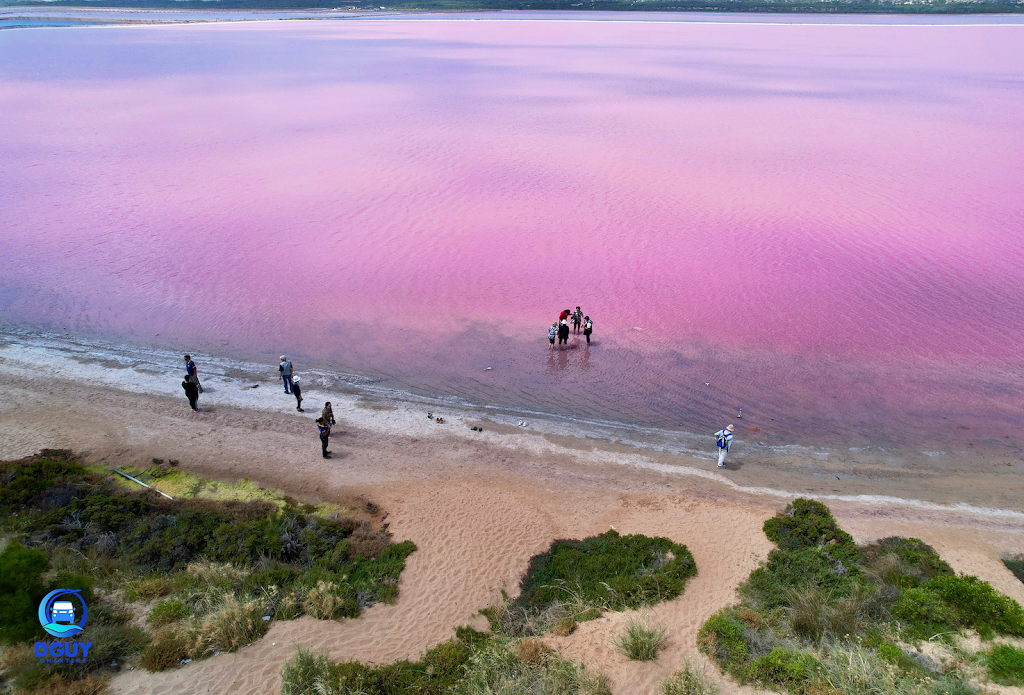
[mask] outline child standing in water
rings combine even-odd
[[[589,345],[591,341],[591,337],[590,337],[592,333],[593,323],[589,316],[585,316],[583,322],[583,332],[586,339],[587,344]]]
[[[549,343],[553,349],[555,342],[558,332],[558,325],[556,321],[549,328],[548,333]]]
[[[572,314],[572,321],[574,329],[574,334],[579,334],[581,324],[583,319],[583,315],[580,306],[576,306],[575,310]]]

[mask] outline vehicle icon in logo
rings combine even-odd
[[[60,638],[70,637],[76,635],[83,630],[87,617],[87,606],[81,595],[81,590],[69,589],[57,589],[47,594],[41,602],[39,608],[39,621],[45,631],[52,636]],[[74,603],[68,599],[76,596],[81,605],[81,618],[75,622],[76,612]]]

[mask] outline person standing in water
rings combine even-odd
[[[564,309],[560,314],[558,318],[558,322],[567,321],[571,313],[569,309]]]
[[[295,376],[292,383],[292,392],[295,397],[297,401],[297,410],[300,412],[304,412],[301,406],[302,400],[300,382],[300,377]]]
[[[193,383],[190,376],[186,374],[181,385],[184,390],[190,406],[194,412],[200,412],[197,403],[199,393],[197,385]]]
[[[284,354],[280,358],[279,371],[284,387],[284,392],[287,394],[291,394],[292,379],[292,364]]]
[[[715,433],[716,440],[716,444],[718,448],[718,462],[717,466],[720,470],[726,468],[725,463],[726,454],[731,450],[731,446],[733,439],[734,426],[730,424],[723,429]]]
[[[328,449],[328,445],[330,433],[330,423],[325,422],[323,418],[317,418],[316,423],[319,430],[319,434],[322,446],[322,454],[323,458],[331,458],[331,453]]]
[[[556,338],[558,334],[558,323],[556,322],[549,327],[548,334],[549,342],[552,349],[554,347]]]
[[[586,343],[589,345],[591,341],[591,336],[593,328],[593,323],[589,316],[585,316],[583,322],[583,332],[586,339]]]
[[[186,365],[187,377],[191,382],[195,384],[199,393],[203,392],[202,386],[198,378],[196,365],[189,354],[184,355],[184,360]]]
[[[569,326],[567,321],[563,318],[558,327],[558,343],[560,348],[563,343],[567,345],[570,332]]]
[[[572,321],[574,332],[574,334],[579,334],[581,324],[583,320],[583,315],[580,306],[577,306],[575,310],[572,314]]]
[[[335,417],[334,419],[333,412],[331,402],[326,402],[321,414],[321,419],[323,419],[325,423],[332,426],[336,424]]]

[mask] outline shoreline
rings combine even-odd
[[[896,463],[883,448],[877,458],[843,456],[836,448],[799,446],[762,447],[739,435],[724,472],[714,469],[713,439],[692,433],[633,427],[623,423],[595,422],[494,406],[479,406],[457,398],[433,399],[374,385],[370,379],[312,369],[296,371],[304,377],[304,402],[310,406],[303,415],[294,411],[294,398],[281,392],[279,380],[271,378],[275,366],[206,356],[198,363],[204,388],[199,419],[225,408],[262,415],[278,414],[296,420],[296,425],[315,432],[313,421],[323,400],[332,400],[338,421],[378,435],[441,440],[450,438],[540,456],[582,460],[588,465],[612,467],[721,487],[733,493],[782,500],[804,495],[828,502],[894,505],[1024,522],[1024,492],[1007,482],[1020,474],[1020,462],[993,461],[984,467],[949,456],[933,465],[928,455]],[[174,366],[180,356],[176,351],[134,347],[54,335],[0,332],[0,386],[25,388],[37,395],[45,394],[51,383],[65,382],[60,391],[107,389],[142,399],[179,400],[186,411],[184,396],[175,392],[181,367]],[[15,458],[35,452],[3,446],[4,458]],[[428,410],[444,416],[446,425],[438,425],[424,416]],[[485,428],[481,433],[469,429],[471,425]]]
[[[792,498],[722,481],[712,460],[646,452],[606,442],[548,434],[443,411],[447,426],[426,420],[423,406],[330,391],[338,424],[330,442],[335,458],[322,460],[312,420],[294,412],[294,399],[270,388],[280,382],[264,380],[256,390],[209,381],[208,396],[225,399],[193,415],[182,395],[144,392],[145,379],[164,379],[162,375],[139,372],[119,389],[101,382],[98,375],[127,371],[42,351],[51,364],[28,360],[8,343],[0,348],[0,412],[6,426],[0,430],[0,458],[10,459],[45,448],[71,448],[91,464],[149,466],[152,458],[179,459],[181,468],[211,480],[250,480],[307,502],[375,502],[396,541],[413,540],[419,549],[408,558],[395,605],[376,604],[355,620],[320,621],[309,618],[275,623],[267,635],[246,648],[159,673],[125,669],[110,681],[110,693],[140,695],[176,692],[279,694],[281,668],[299,646],[325,650],[330,658],[381,664],[415,657],[444,640],[460,625],[486,626],[478,611],[514,594],[529,560],[559,538],[581,538],[609,530],[667,537],[690,548],[699,569],[682,596],[639,613],[669,626],[669,641],[657,662],[632,662],[617,652],[611,641],[638,612],[611,613],[583,625],[567,638],[544,638],[566,657],[608,674],[613,695],[657,695],[661,680],[682,666],[683,658],[705,666],[726,695],[749,695],[755,691],[720,675],[696,648],[696,631],[711,614],[735,601],[735,590],[772,548],[760,527]],[[955,570],[978,576],[1022,603],[1024,587],[1000,561],[1002,555],[1024,553],[1024,515],[1014,509],[994,510],[878,497],[892,486],[868,479],[850,482],[876,494],[843,496],[826,500],[838,521],[861,543],[893,535],[917,537],[932,545]],[[747,465],[726,476],[759,476],[758,465]],[[472,432],[467,425],[483,422],[483,434]],[[942,491],[934,482],[925,488],[935,497]],[[245,403],[238,394],[267,399]],[[328,392],[310,388],[310,400]],[[804,487],[812,487],[814,477],[803,476]]]

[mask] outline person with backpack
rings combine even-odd
[[[193,382],[188,374],[186,374],[181,385],[184,390],[190,406],[194,412],[200,412],[197,403],[199,393],[198,386]]]
[[[186,364],[187,379],[196,385],[198,393],[202,393],[203,389],[197,375],[197,369],[195,363],[189,354],[184,354],[184,360]]]
[[[333,414],[332,404],[328,400],[322,410],[321,417],[327,425],[335,425],[336,421]]]
[[[292,383],[292,392],[295,397],[297,401],[297,410],[300,412],[304,412],[301,406],[302,400],[300,382],[300,377],[295,376]]]
[[[559,348],[563,343],[567,345],[570,332],[569,326],[567,321],[563,318],[558,327],[558,342]]]
[[[715,433],[717,448],[718,446],[718,462],[717,466],[720,470],[726,468],[725,463],[726,454],[730,451],[733,438],[734,426],[730,424],[723,429]]]
[[[322,417],[315,420],[319,430],[319,434],[322,446],[322,454],[323,458],[331,458],[331,452],[327,450],[330,433],[330,424],[324,421]]]
[[[591,336],[593,328],[593,323],[589,316],[585,316],[583,323],[583,332],[586,339],[586,343],[589,345],[591,341]]]
[[[549,343],[552,349],[554,347],[556,338],[558,334],[558,323],[556,322],[549,327],[548,333]]]
[[[577,306],[575,310],[572,314],[572,322],[574,330],[574,334],[579,334],[580,329],[583,319],[583,315],[580,306]]]
[[[285,355],[280,356],[279,372],[284,386],[284,392],[287,394],[291,394],[292,379],[292,363],[287,359]]]

